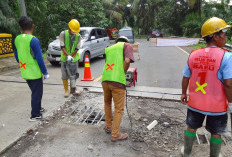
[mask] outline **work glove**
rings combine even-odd
[[[67,57],[67,61],[70,62],[74,61],[73,60],[73,57],[69,55]]]
[[[48,79],[50,77],[49,74],[45,74],[47,75],[44,75],[44,80]]]

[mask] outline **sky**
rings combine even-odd
[[[204,0],[207,2],[216,2],[221,3],[221,0]],[[232,0],[230,0],[229,6],[230,5],[232,5]]]

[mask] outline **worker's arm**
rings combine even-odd
[[[125,58],[123,66],[124,68],[124,72],[126,73],[129,68],[131,62],[132,64],[134,62],[133,49],[131,45],[132,44],[126,43],[124,45],[124,56]]]
[[[14,55],[14,56],[17,62],[19,63],[18,55],[16,47],[15,46]]]
[[[72,55],[70,56],[75,57],[76,53],[78,53],[78,49],[79,50],[81,46],[81,42],[82,38],[80,34],[78,40],[78,42],[77,46],[76,46],[75,50],[72,54]]]
[[[223,78],[224,81],[223,81],[225,93],[228,101],[229,102],[229,106],[232,113],[232,103],[231,105],[232,101],[232,67],[231,69],[232,65],[232,54],[227,52],[226,52],[223,58],[222,64],[221,67],[222,67],[221,70],[224,80]]]
[[[228,102],[231,102],[232,104],[232,79],[225,79],[224,82],[224,87],[226,96],[228,100]]]
[[[68,56],[69,55],[64,47],[63,49],[62,47],[62,50],[64,54],[64,55]]]
[[[33,37],[31,41],[30,46],[34,54],[34,56],[39,66],[41,71],[43,74],[44,75],[48,75],[48,73],[42,56],[42,51],[40,43],[41,42],[37,39],[39,38]]]
[[[182,82],[182,92],[181,99],[181,103],[185,105],[185,103],[186,105],[188,101],[187,98],[187,90],[189,83],[189,79],[191,79],[187,77],[183,77]]]
[[[67,55],[69,55],[65,48],[64,37],[65,37],[65,33],[66,32],[62,31],[59,36],[60,44],[61,50],[63,51],[63,55],[69,56]]]
[[[125,58],[123,66],[124,68],[124,72],[126,73],[129,68],[130,64],[130,59],[129,58]]]

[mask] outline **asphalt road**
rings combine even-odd
[[[134,53],[135,61],[130,67],[137,67],[138,75],[138,81],[135,86],[161,87],[162,88],[171,88],[180,89],[181,87],[182,71],[187,61],[188,57],[188,53],[178,47],[156,47],[156,45],[147,41],[144,39],[138,39],[135,41],[139,43],[139,50],[140,60],[138,60],[138,53]],[[93,59],[92,58],[90,65],[91,69],[91,73],[94,78],[94,82],[101,82],[101,76],[105,60],[103,57],[98,57]],[[51,78],[47,81],[53,83],[61,83],[61,75],[60,66],[53,66],[49,63],[47,63],[47,68]],[[3,75],[13,76],[20,77],[19,69],[4,73]],[[84,67],[79,67],[78,70],[80,74],[80,79],[83,78],[84,72]]]
[[[156,45],[147,41],[144,39],[138,39],[135,41],[139,43],[139,50],[140,60],[138,60],[138,54],[134,52],[135,62],[129,67],[137,67],[138,75],[138,81],[135,86],[147,86],[151,87],[172,88],[181,88],[182,71],[186,63],[188,58],[188,54],[179,48],[177,47],[156,47]],[[101,81],[100,78],[102,71],[104,65],[105,59],[99,56],[98,58],[91,60],[91,73],[94,78],[96,82]],[[84,77],[83,76],[83,72],[84,68],[79,66],[80,78]],[[49,69],[52,68],[51,66],[48,66]]]

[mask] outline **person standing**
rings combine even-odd
[[[49,79],[49,75],[45,66],[44,61],[42,55],[41,47],[38,38],[32,35],[34,30],[35,26],[33,23],[31,18],[26,16],[22,16],[19,20],[19,25],[22,32],[22,34],[18,35],[15,40],[15,52],[14,50],[15,57],[18,63],[19,63],[21,75],[23,79],[25,79],[32,93],[31,96],[31,116],[29,120],[30,121],[34,121],[38,120],[42,118],[42,113],[45,109],[41,107],[41,103],[43,92],[43,76],[45,80],[46,79]]]
[[[232,54],[227,52],[226,50],[222,49],[226,42],[226,32],[231,26],[227,24],[224,20],[216,17],[212,17],[205,22],[202,26],[201,32],[202,36],[208,45],[204,48],[199,49],[192,52],[189,57],[188,62],[183,72],[182,87],[182,93],[181,100],[182,104],[188,104],[187,116],[186,123],[188,127],[185,132],[184,143],[184,147],[182,147],[181,152],[182,156],[187,157],[191,156],[192,147],[195,139],[196,139],[196,133],[197,129],[201,127],[204,120],[206,117],[206,130],[211,133],[210,144],[210,157],[218,157],[220,153],[221,146],[222,140],[220,135],[226,131],[227,121],[227,115],[228,101],[229,105],[230,111],[232,111]],[[189,86],[189,100],[187,97],[187,89]]]
[[[125,74],[129,68],[130,64],[134,62],[133,49],[131,45],[130,46],[129,41],[127,37],[121,36],[116,40],[116,44],[105,49],[106,60],[105,65],[103,69],[102,80],[102,85],[104,93],[104,101],[105,119],[105,123],[106,125],[104,129],[105,129],[106,133],[112,133],[111,141],[114,142],[121,140],[125,140],[129,137],[127,133],[120,133],[120,125],[124,109],[125,99],[126,81]],[[114,105],[115,110],[114,108],[113,123],[112,120],[112,99],[113,97]]]
[[[71,94],[76,95],[80,94],[76,89],[76,80],[79,76],[79,73],[77,72],[78,64],[78,60],[80,59],[80,55],[78,52],[79,48],[80,50],[81,37],[79,33],[80,31],[80,24],[76,19],[72,19],[68,24],[68,30],[63,31],[61,32],[59,37],[60,41],[60,45],[62,50],[61,57],[61,68],[63,84],[65,91],[64,97],[69,97],[68,80],[69,78],[70,80],[70,88],[71,86],[70,92]]]

